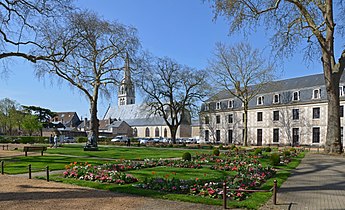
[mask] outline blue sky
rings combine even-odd
[[[252,44],[255,48],[265,49],[268,57],[270,53],[269,47],[269,38],[264,31],[258,31],[246,39],[240,34],[228,36],[228,25],[221,17],[214,21],[212,11],[209,4],[205,3],[201,0],[101,0],[80,0],[76,3],[80,7],[95,11],[106,19],[111,20],[116,20],[124,24],[133,26],[137,28],[142,47],[157,56],[168,56],[183,64],[199,69],[207,67],[207,60],[211,58],[215,43],[220,41],[225,43],[232,44],[245,40]],[[89,104],[85,97],[76,90],[71,90],[66,83],[60,84],[52,84],[50,80],[40,81],[34,75],[34,70],[32,65],[27,61],[20,59],[12,59],[8,65],[10,72],[7,77],[0,78],[0,99],[7,97],[23,105],[32,105],[39,106],[50,109],[53,111],[76,111],[80,117],[89,116]],[[284,61],[283,69],[277,69],[282,72],[279,78],[289,78],[313,74],[322,72],[321,64],[317,61],[313,63],[306,64],[303,60],[303,54],[297,54],[293,57]],[[112,99],[100,99],[98,117],[102,118],[109,104],[116,104],[116,92]]]

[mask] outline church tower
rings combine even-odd
[[[121,106],[126,105],[135,104],[135,88],[132,81],[131,80],[131,75],[129,63],[130,62],[129,57],[127,52],[126,57],[126,58],[124,70],[124,77],[121,82],[118,93],[118,105]]]

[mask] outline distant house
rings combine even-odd
[[[76,112],[57,112],[55,116],[51,119],[51,122],[56,123],[62,123],[65,127],[65,129],[70,130],[76,129],[79,125],[81,122],[81,121]]]

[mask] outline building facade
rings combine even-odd
[[[309,76],[277,81],[268,85],[255,97],[249,102],[248,119],[248,144],[253,145],[302,145],[323,146],[325,142],[327,129],[327,96],[325,87],[323,74],[318,74]],[[201,127],[200,134],[202,142],[210,142],[230,144],[243,144],[244,125],[243,120],[243,109],[241,101],[227,91],[224,90],[212,97],[203,104],[201,108],[200,117]],[[341,126],[344,126],[345,84],[345,77],[342,76],[339,89],[340,93],[340,106]]]

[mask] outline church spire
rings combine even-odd
[[[126,55],[124,69],[124,77],[120,85],[118,95],[118,104],[119,106],[126,105],[135,104],[135,88],[132,81],[131,82],[130,64],[130,60],[129,55],[127,52]]]

